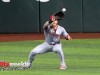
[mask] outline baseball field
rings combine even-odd
[[[60,70],[58,69],[59,65],[59,61],[58,57],[56,53],[51,53],[41,54],[37,55],[35,61],[34,59],[33,65],[31,69],[21,70],[8,70],[0,71],[0,75],[100,75],[100,39],[74,39],[70,41],[67,41],[62,39],[61,41],[63,46],[63,50],[65,57],[65,61],[68,67],[66,70]],[[31,50],[36,46],[42,43],[44,41],[42,40],[32,40],[30,41],[22,41],[4,42],[0,42],[0,60],[3,60],[9,62],[23,62],[27,61],[28,55]]]

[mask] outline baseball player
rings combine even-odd
[[[58,25],[58,20],[54,17],[56,16],[50,16],[50,21],[47,21],[44,25],[43,27],[44,31],[45,40],[44,43],[41,44],[36,47],[30,52],[28,60],[28,64],[29,62],[30,64],[29,68],[30,67],[32,66],[32,62],[37,54],[40,54],[49,52],[53,52],[57,53],[60,60],[60,65],[59,69],[66,69],[67,67],[64,60],[64,55],[62,49],[62,45],[60,41],[60,36],[63,36],[65,39],[70,40],[71,40],[71,38],[64,28],[62,26]]]

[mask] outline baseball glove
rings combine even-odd
[[[65,16],[64,12],[60,11],[56,13],[54,13],[55,18],[58,20],[63,20],[64,16]]]

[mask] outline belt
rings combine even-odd
[[[57,45],[55,44],[48,44],[51,45]]]
[[[53,43],[48,43],[49,45],[53,45],[60,44],[60,42],[57,42]]]

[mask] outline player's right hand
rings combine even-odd
[[[51,15],[50,17],[50,21],[52,21],[52,22],[56,20],[55,16]]]

